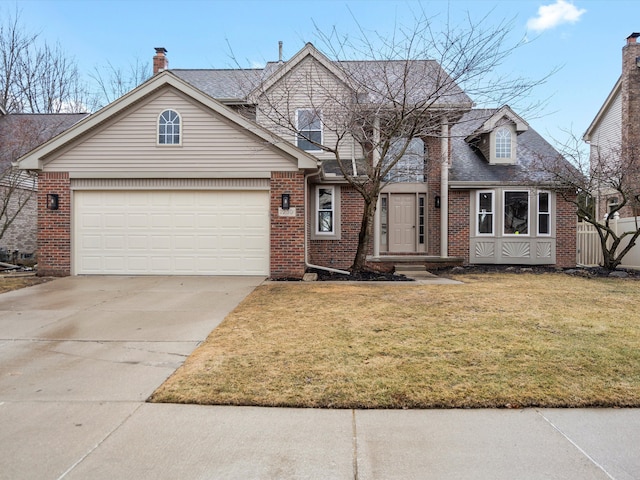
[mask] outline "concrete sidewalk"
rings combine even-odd
[[[395,411],[284,409],[148,404],[144,401],[236,305],[263,280],[259,278],[139,277],[70,277],[0,296],[0,479],[424,479],[640,479],[640,409],[417,410]]]

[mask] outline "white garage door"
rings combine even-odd
[[[75,274],[188,275],[269,275],[269,193],[264,191],[76,191],[74,195],[74,247],[73,268]]]

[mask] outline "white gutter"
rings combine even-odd
[[[441,199],[440,203],[441,225],[441,258],[448,258],[448,179],[449,157],[449,129],[447,123],[442,123],[441,128],[441,184],[440,195]]]
[[[304,210],[304,255],[305,267],[310,268],[346,275],[350,275],[350,272],[342,270],[312,264],[308,262],[308,201],[307,197],[309,189],[308,180],[311,176],[315,176],[318,175],[318,171],[314,173],[307,174],[305,175]]]

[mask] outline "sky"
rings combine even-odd
[[[167,1],[119,0],[0,0],[0,19],[9,12],[19,11],[21,21],[27,30],[39,33],[41,39],[60,44],[67,54],[76,60],[82,73],[86,74],[107,64],[126,69],[137,60],[150,63],[156,47],[167,48],[170,68],[233,68],[237,61],[242,67],[262,66],[267,61],[278,60],[278,42],[282,40],[284,59],[290,58],[309,41],[321,48],[318,32],[358,33],[359,28],[369,35],[373,32],[384,37],[392,34],[398,25],[411,25],[416,11],[423,10],[435,22],[459,24],[469,18],[490,28],[506,21],[510,24],[507,42],[525,41],[499,68],[497,74],[537,79],[553,74],[530,94],[529,103],[542,102],[544,106],[523,116],[531,126],[553,144],[566,142],[569,132],[582,136],[621,74],[621,50],[630,34],[640,31],[640,4],[635,0],[447,0],[429,1],[335,0],[313,1],[287,0],[258,1],[194,0]]]

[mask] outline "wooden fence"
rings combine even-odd
[[[603,258],[598,234],[594,226],[585,222],[578,222],[577,233],[577,255],[576,264],[582,266],[596,266],[602,264]],[[636,231],[636,218],[640,223],[640,217],[632,218],[625,218],[615,219],[609,224],[617,234],[627,231]],[[624,258],[620,266],[623,268],[640,268],[640,241],[627,254]],[[623,248],[627,245],[628,241],[623,241],[619,248]]]

